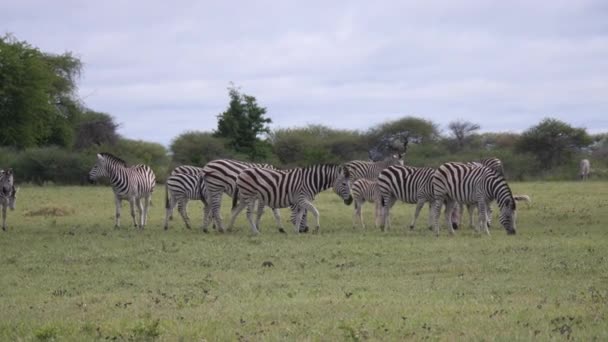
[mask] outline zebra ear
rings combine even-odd
[[[348,168],[343,166],[341,166],[341,171],[344,175],[345,178],[349,178],[350,176],[350,172]]]
[[[102,155],[98,153],[97,156],[98,159],[102,159],[104,157]]]

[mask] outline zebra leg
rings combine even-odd
[[[211,208],[212,216],[216,223],[216,225],[219,231],[223,233],[225,230],[222,223],[221,214],[221,203],[223,192],[217,192],[219,193],[214,193],[210,195],[211,203]],[[203,230],[206,230],[207,226],[203,226]]]
[[[375,205],[375,228],[378,229],[378,228],[381,224],[380,221],[382,217],[382,207],[380,201],[377,199],[376,198]]]
[[[436,199],[433,205],[432,215],[433,221],[433,225],[436,236],[439,236],[439,219],[440,217],[443,200],[444,199]]]
[[[116,206],[115,213],[115,228],[120,228],[121,207],[121,199],[117,196],[115,196],[115,208]]]
[[[260,230],[261,232],[260,224],[261,218],[264,212],[265,205],[261,202],[263,201],[258,201],[258,205],[256,221],[256,226],[259,232]],[[253,206],[252,204],[252,208],[253,210]]]
[[[151,205],[151,194],[146,194],[148,195],[144,196],[143,211],[143,223],[142,228],[146,226],[148,221],[148,216],[149,208]]]
[[[279,226],[279,232],[284,233],[285,233],[284,227],[283,227],[279,210],[275,208],[276,209],[272,209],[273,214],[277,225]]]
[[[294,225],[295,233],[298,234],[300,233],[300,229],[299,228],[302,221],[302,218],[304,214],[304,209],[299,207],[293,207],[297,210],[296,212]]]
[[[228,231],[231,231],[234,225],[236,218],[241,211],[247,207],[252,206],[255,204],[255,200],[249,201],[247,199],[241,198],[241,199],[238,203],[237,207],[232,209],[231,214],[231,218],[228,227]]]
[[[140,197],[135,200],[136,207],[139,218],[139,228],[143,230],[144,226],[145,219],[143,207],[142,198]]]
[[[6,231],[6,222],[7,206],[4,204],[2,204],[2,230],[5,231]]]
[[[208,204],[204,204],[203,207],[203,223],[201,227],[201,230],[206,233],[209,231],[205,228],[208,226],[209,222],[212,218],[211,214],[210,216],[211,210],[211,206]]]
[[[446,221],[448,226],[448,230],[452,235],[455,233],[452,224],[452,214],[456,202],[453,200],[448,200],[446,203],[446,207],[445,211]]]
[[[176,203],[175,199],[173,195],[172,195],[168,197],[167,202],[166,209],[166,213],[164,223],[164,230],[168,230],[168,220],[172,220],[172,213],[174,209]]]
[[[492,219],[492,208],[491,203],[492,202],[488,201],[486,203],[486,211],[487,223],[487,227],[489,228],[491,227]]]
[[[471,204],[468,204],[467,207],[469,218],[469,225],[471,228],[475,228],[474,223],[473,217],[474,215],[475,206]]]
[[[307,211],[308,211],[312,212],[315,217],[316,221],[315,232],[319,232],[320,228],[320,219],[318,210],[316,209],[312,203],[307,200],[305,200],[298,206],[301,208],[302,212],[302,216]],[[298,229],[299,225],[295,228]]]
[[[433,229],[433,206],[434,202],[433,201],[429,201],[429,209],[428,207],[429,212],[428,229],[431,230]]]
[[[419,199],[416,207],[414,217],[410,225],[410,230],[414,229],[415,225],[416,222],[421,210],[423,207],[425,203],[425,201],[421,199]]]
[[[257,235],[259,232],[257,228],[253,219],[253,209],[255,201],[252,201],[252,204],[246,205],[247,209],[246,214],[247,219],[249,222],[250,223],[253,234]],[[242,200],[241,203],[243,202]]]
[[[481,232],[481,229],[484,229],[487,235],[491,235],[490,234],[488,227],[487,218],[487,205],[486,201],[482,200],[481,199],[478,203],[479,219],[480,223],[477,230],[479,232]]]
[[[182,198],[178,200],[178,205],[177,203],[178,208],[178,212],[179,212],[185,224],[187,229],[191,229],[191,226],[189,218],[187,214],[186,208],[187,204],[187,199],[183,198]]]

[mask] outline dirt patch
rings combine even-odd
[[[68,216],[74,214],[75,210],[73,208],[65,207],[61,207],[45,206],[47,207],[42,207],[36,210],[29,211],[25,213],[25,216],[53,216],[57,217],[64,216]]]

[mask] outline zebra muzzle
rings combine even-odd
[[[352,195],[348,195],[350,196],[346,199],[344,199],[344,203],[347,205],[349,205],[353,202],[353,198]]]

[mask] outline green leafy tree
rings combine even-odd
[[[452,136],[453,141],[455,144],[450,143],[450,145],[456,148],[456,152],[464,149],[465,145],[471,143],[473,137],[476,131],[480,130],[480,126],[477,124],[468,121],[458,120],[449,123],[448,128]]]
[[[233,156],[225,147],[226,143],[224,139],[215,137],[211,133],[191,131],[192,132],[186,132],[180,135],[173,140],[170,146],[170,150],[172,154],[172,159],[175,164],[181,165],[185,164],[203,166],[208,162],[214,159],[221,158],[228,158]]]
[[[111,146],[116,144],[119,138],[117,131],[118,125],[109,114],[89,110],[82,114],[80,121],[76,124],[75,131],[75,138],[74,147],[77,149],[86,149],[94,146],[107,145]]]
[[[517,144],[517,150],[521,152],[528,152],[534,155],[539,162],[546,168],[558,166],[571,161],[574,153],[578,152],[582,148],[591,144],[592,140],[584,128],[575,128],[564,122],[550,118],[546,118],[537,125],[530,128],[523,133]]]
[[[382,136],[390,134],[395,134],[403,132],[408,132],[411,140],[421,143],[427,143],[435,141],[439,138],[439,130],[438,125],[428,120],[411,116],[407,116],[396,120],[385,122],[371,128],[368,132],[369,139],[375,144]]]
[[[58,55],[44,53],[23,41],[19,41],[11,35],[0,36],[0,120],[12,124],[0,126],[0,145],[22,148],[53,144],[69,147],[73,140],[73,126],[78,119],[80,112],[79,107],[75,94],[76,86],[75,81],[80,74],[81,62],[69,53]]]
[[[229,88],[230,103],[226,111],[218,115],[218,127],[214,134],[217,137],[221,137],[227,139],[229,146],[235,151],[239,153],[245,154],[253,160],[257,160],[265,158],[269,149],[266,143],[260,139],[261,135],[266,134],[270,132],[268,124],[272,122],[270,118],[265,118],[266,108],[258,105],[255,97],[240,93],[238,89],[233,86]]]

